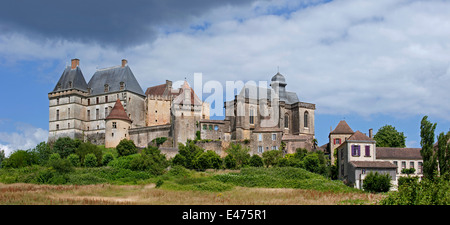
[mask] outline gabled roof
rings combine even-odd
[[[419,160],[423,159],[420,153],[421,148],[404,148],[384,147],[377,147],[376,150],[376,159],[404,159]]]
[[[346,140],[362,141],[375,141],[364,134],[359,131],[357,131]]]
[[[184,81],[183,85],[179,89],[179,94],[175,94],[177,95],[174,100],[173,99],[174,104],[179,104],[184,105],[182,104],[198,105],[202,105],[202,101],[200,99],[195,93],[193,89],[191,88],[187,82],[188,81]],[[185,94],[183,94],[187,91],[190,92],[190,98],[185,99]],[[185,102],[185,100],[189,100],[189,102]]]
[[[77,89],[83,91],[87,91],[88,86],[82,73],[80,68],[78,66],[72,70],[70,66],[69,66],[67,67],[66,67],[60,78],[53,91],[53,92],[66,90],[73,89]]]
[[[91,88],[91,95],[101,94],[105,93],[105,86],[106,84],[110,87],[108,92],[113,92],[120,91],[120,83],[124,82],[124,90],[126,90],[142,96],[145,96],[143,91],[141,87],[135,77],[128,65],[123,66],[118,66],[104,69],[100,69],[96,71],[88,83],[88,87]]]
[[[352,129],[350,127],[346,122],[345,120],[341,120],[336,127],[330,134],[352,134],[354,133]]]
[[[109,115],[106,118],[106,120],[113,119],[118,119],[127,121],[132,122],[130,118],[127,115],[124,108],[119,99],[117,99],[117,100]]]

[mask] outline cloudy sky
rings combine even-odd
[[[407,147],[420,147],[420,120],[424,115],[437,124],[436,134],[450,129],[450,1],[380,0],[376,1],[252,0],[211,1],[207,0],[179,1],[127,1],[3,0],[0,9],[0,72],[2,91],[2,105],[0,109],[0,148],[10,152],[16,149],[27,149],[46,139],[48,134],[48,93],[52,90],[71,58],[78,58],[87,82],[97,69],[118,65],[124,57],[143,88],[164,83],[166,79],[177,81],[186,79],[192,83],[194,73],[203,73],[203,82],[217,81],[224,85],[226,81],[242,80],[267,81],[279,70],[287,79],[287,90],[296,92],[301,101],[316,104],[316,137],[321,145],[327,143],[328,133],[344,118],[353,129],[367,133],[370,127],[376,132],[383,125],[390,124],[406,134]]]

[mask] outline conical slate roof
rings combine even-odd
[[[106,118],[106,120],[113,119],[118,119],[127,121],[132,122],[130,118],[127,115],[124,108],[119,99],[118,98],[113,108],[110,113]]]
[[[341,120],[336,127],[330,134],[351,134],[355,133],[353,131],[346,122],[345,120]]]

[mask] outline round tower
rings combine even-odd
[[[122,139],[129,139],[128,129],[130,129],[132,121],[127,115],[124,108],[119,99],[118,99],[110,113],[106,118],[105,131],[105,148],[111,148],[116,147]]]

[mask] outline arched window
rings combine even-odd
[[[304,127],[310,127],[308,126],[309,124],[309,117],[308,119],[309,115],[308,111],[305,111],[304,116]]]
[[[250,109],[250,124],[254,124],[254,115],[255,117],[254,113],[254,109]]]
[[[284,121],[284,126],[285,128],[289,128],[289,115],[287,114],[285,114]]]

